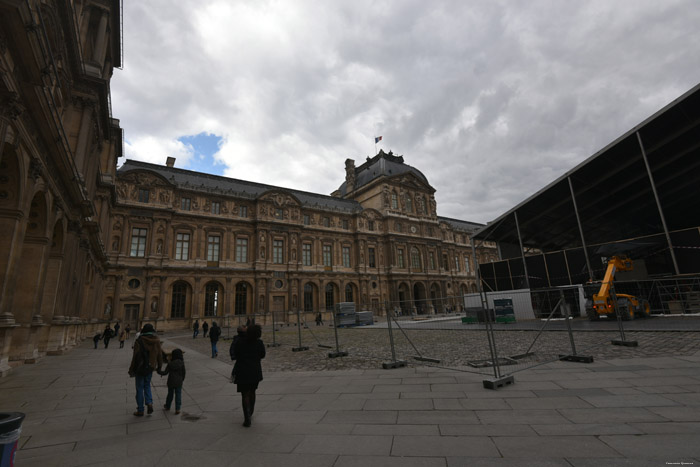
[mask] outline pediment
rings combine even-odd
[[[432,193],[435,191],[431,186],[423,181],[415,175],[411,173],[404,173],[389,178],[388,182],[394,186],[398,187],[407,188],[414,190],[423,190]]]
[[[118,180],[124,182],[139,185],[150,187],[156,186],[165,187],[171,187],[172,185],[165,179],[159,175],[149,171],[139,170],[135,170],[122,174],[118,174]]]
[[[280,207],[287,206],[300,206],[300,202],[297,198],[290,194],[286,192],[280,191],[269,191],[259,196],[258,200],[263,201],[270,202],[276,206]]]

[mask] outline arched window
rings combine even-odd
[[[328,283],[330,284],[327,284],[325,290],[326,306],[326,310],[328,311],[332,311],[334,307],[334,289],[333,284]]]
[[[353,289],[351,285],[349,284],[347,284],[345,288],[345,301],[348,302],[354,302],[353,295]]]
[[[217,316],[218,312],[219,298],[219,286],[216,282],[211,282],[206,285],[205,294],[205,300],[204,317],[212,317]]]
[[[237,315],[243,315],[247,314],[247,297],[248,285],[244,282],[240,282],[236,285],[235,294],[235,302],[234,306],[235,308],[234,313]]]
[[[172,296],[171,314],[171,318],[185,318],[185,312],[187,293],[187,287],[186,283],[182,282],[178,282],[173,285]]]
[[[419,251],[417,248],[413,247],[411,250],[411,261],[412,269],[418,271],[422,269],[421,259]]]
[[[304,285],[304,301],[303,303],[305,312],[309,312],[314,311],[313,304],[313,286],[310,282]]]

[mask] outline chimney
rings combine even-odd
[[[345,160],[346,176],[346,193],[349,193],[355,190],[355,167],[354,160],[349,158]]]
[[[166,166],[172,168],[174,165],[176,158],[172,157],[167,157],[166,162]]]

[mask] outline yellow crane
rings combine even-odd
[[[632,261],[627,256],[619,255],[609,259],[605,276],[598,292],[593,294],[592,299],[587,301],[586,310],[588,317],[591,321],[597,320],[602,316],[608,316],[613,317],[615,313],[615,304],[611,295],[611,287],[617,271],[631,271],[633,267]],[[616,293],[618,309],[623,320],[631,320],[637,317],[650,317],[650,307],[648,301],[629,294]]]

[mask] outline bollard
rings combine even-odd
[[[25,413],[15,412],[0,413],[0,467],[13,467],[15,454],[17,449],[17,444],[20,437],[22,423],[25,417]]]

